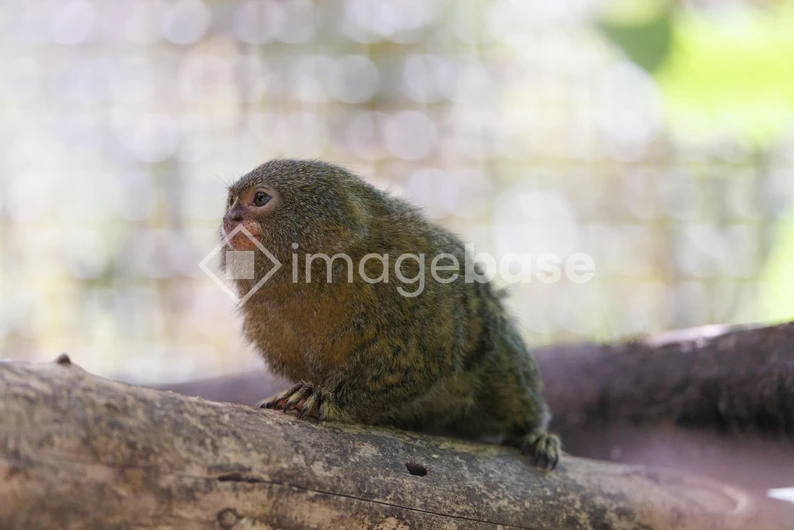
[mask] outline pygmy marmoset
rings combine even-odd
[[[231,274],[241,298],[248,295],[241,307],[244,335],[254,344],[273,371],[297,384],[258,405],[324,421],[358,422],[470,438],[498,438],[530,455],[538,467],[553,468],[559,460],[559,439],[546,431],[550,415],[541,393],[541,381],[536,365],[497,293],[489,282],[467,281],[461,271],[467,255],[463,242],[446,230],[428,221],[416,207],[382,192],[340,167],[317,161],[273,160],[249,172],[230,187],[222,231],[229,251],[246,251],[254,260],[248,274]],[[437,281],[422,260],[435,260]],[[284,265],[272,272],[274,265],[260,245]],[[230,258],[222,251],[221,266],[228,273]]]

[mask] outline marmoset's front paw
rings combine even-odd
[[[279,410],[296,415],[302,419],[308,419],[328,421],[346,421],[346,416],[334,402],[333,394],[325,391],[309,383],[300,382],[285,391],[258,403],[255,407]]]

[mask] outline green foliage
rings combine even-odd
[[[664,95],[669,125],[674,136],[696,141],[707,138],[727,137],[744,144],[765,147],[779,139],[794,117],[794,7],[788,2],[764,11],[743,5],[727,10],[707,13],[689,10],[673,12],[669,6],[657,3],[658,8],[637,16],[626,16],[624,11],[614,11],[599,23],[603,33],[623,50],[628,58],[655,76]]]
[[[789,125],[794,113],[794,9],[779,9],[773,12],[764,12],[745,8],[734,13],[708,19],[682,12],[675,24],[675,37],[669,59],[657,75],[667,106],[669,121],[674,133],[689,137],[713,136],[716,130],[740,141],[762,147],[776,141]]]
[[[603,33],[626,53],[627,57],[650,73],[657,71],[669,54],[671,46],[672,23],[671,12],[668,8],[655,13],[652,18],[646,20],[625,22],[616,22],[606,18],[598,23]]]

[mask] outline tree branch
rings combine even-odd
[[[755,432],[775,436],[794,434],[794,323],[775,326],[731,329],[724,326],[710,326],[668,333],[658,337],[610,345],[585,344],[542,348],[535,354],[546,384],[545,393],[559,425],[584,426],[674,424],[684,427],[709,428],[724,432]]]
[[[705,479],[676,472],[602,463],[567,456],[550,475],[537,471],[512,449],[384,429],[341,425],[317,425],[274,412],[212,402],[108,381],[91,375],[62,358],[58,363],[35,365],[20,363],[0,364],[0,517],[0,528],[92,528],[96,527],[265,528],[514,528],[785,528],[794,517],[793,507]]]

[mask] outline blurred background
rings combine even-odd
[[[176,381],[262,367],[256,355],[241,340],[233,302],[198,266],[215,245],[228,182],[273,157],[316,157],[348,166],[374,184],[423,206],[429,215],[487,253],[590,253],[596,264],[596,277],[587,284],[530,282],[510,286],[510,300],[530,344],[590,340],[604,341],[702,324],[776,321],[794,317],[794,1],[742,0],[532,0],[177,0],[30,0],[0,4],[0,357],[48,361],[64,350],[81,366],[100,375],[142,382]]]

